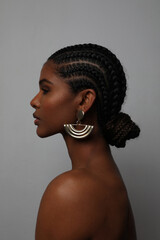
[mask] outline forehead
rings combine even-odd
[[[56,75],[56,66],[53,62],[49,61],[48,61],[45,63],[44,64],[41,70],[40,76],[43,75]]]
[[[46,80],[55,84],[57,82],[61,83],[64,82],[62,78],[59,76],[56,70],[56,65],[51,61],[47,61],[43,66],[41,70],[39,82],[40,84],[43,80],[43,83],[45,79]]]
[[[67,82],[65,81],[64,80],[64,79],[60,77],[57,71],[57,65],[55,64],[51,61],[47,61],[43,66],[41,70],[39,82],[39,85],[42,85],[44,83],[48,83],[59,88],[61,88],[71,91],[69,86]]]

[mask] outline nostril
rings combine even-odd
[[[32,100],[30,104],[34,109],[36,109],[40,107],[40,105],[38,101],[34,101]]]

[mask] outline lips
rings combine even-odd
[[[40,119],[34,112],[33,116],[35,119],[34,124],[37,125],[39,124]]]
[[[40,118],[34,113],[33,112],[33,117],[40,120]]]

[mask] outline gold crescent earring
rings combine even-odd
[[[84,116],[84,112],[81,110],[80,110],[77,112],[77,116],[78,120],[77,120],[76,124],[64,124],[65,131],[71,136],[74,138],[80,139],[83,138],[87,137],[92,131],[94,126],[89,125],[81,124],[81,120],[82,120]],[[78,128],[83,128],[81,129],[76,129]]]

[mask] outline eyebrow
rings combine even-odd
[[[51,84],[52,85],[54,84],[50,81],[46,79],[42,79],[39,81],[39,85],[41,85],[45,82]]]

